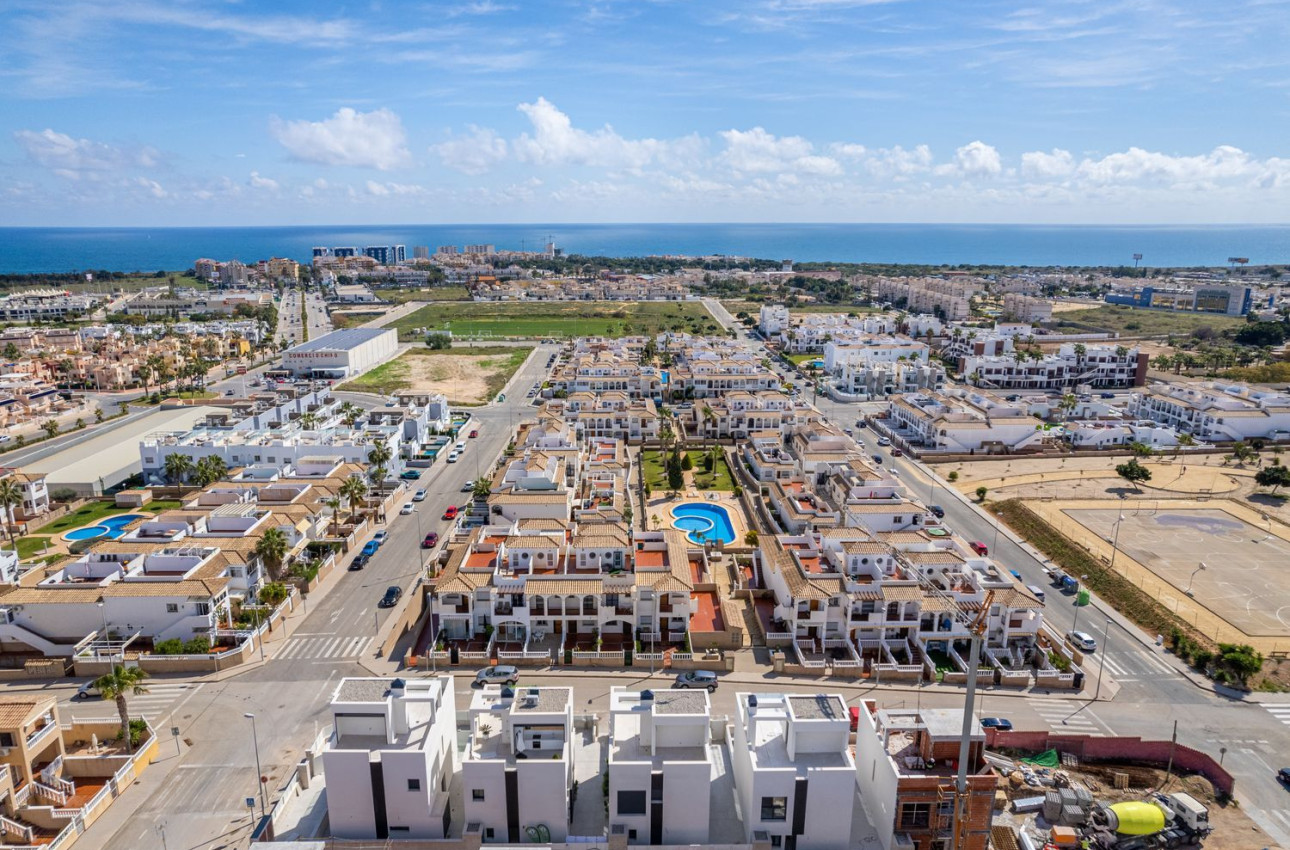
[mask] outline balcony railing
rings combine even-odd
[[[58,725],[54,723],[48,723],[28,736],[26,740],[26,747],[30,750],[44,742],[49,736],[57,731]]]

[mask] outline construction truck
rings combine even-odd
[[[1169,850],[1186,845],[1196,845],[1211,832],[1207,808],[1190,795],[1178,792],[1167,794],[1155,793],[1149,801],[1125,802],[1095,808],[1091,813],[1089,825],[1084,832],[1084,838],[1092,846],[1108,850]]]

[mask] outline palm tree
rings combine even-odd
[[[165,475],[172,483],[183,484],[194,470],[192,459],[186,455],[178,453],[171,453],[164,458],[164,467]]]
[[[491,492],[491,481],[485,476],[481,476],[473,482],[472,493],[473,497],[477,500],[487,500]]]
[[[1059,408],[1062,410],[1065,417],[1069,418],[1070,415],[1078,405],[1078,399],[1074,394],[1068,393],[1060,399]]]
[[[341,405],[339,411],[341,417],[348,427],[353,428],[362,417],[363,413],[362,409],[350,401],[344,401]]]
[[[286,555],[290,548],[290,544],[285,533],[279,528],[274,527],[266,530],[257,542],[254,551],[261,559],[267,568],[272,581],[278,581]]]
[[[342,502],[340,498],[336,497],[330,497],[323,500],[323,504],[332,511],[332,537],[338,536],[339,528],[339,512]]]
[[[224,478],[227,473],[227,465],[222,457],[214,455],[201,458],[197,463],[195,469],[198,483],[201,487],[206,487]]]
[[[386,465],[394,455],[386,443],[378,443],[368,453],[368,462],[374,466],[371,471],[373,479],[379,488],[383,489],[386,469]]]
[[[350,510],[351,516],[355,514],[358,508],[362,506],[368,490],[366,482],[362,478],[356,477],[351,477],[341,484],[339,492],[346,500]]]
[[[5,528],[12,543],[14,539],[14,523],[13,508],[22,503],[22,490],[12,476],[0,480],[0,510],[3,510]]]
[[[113,666],[112,670],[95,680],[94,686],[105,699],[115,701],[120,717],[125,749],[128,755],[133,752],[127,699],[127,695],[140,695],[148,693],[148,689],[142,684],[149,674],[139,667],[127,667],[118,664]]]
[[[314,430],[318,423],[318,416],[312,412],[305,412],[298,420],[301,428],[307,431]]]

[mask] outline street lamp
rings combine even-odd
[[[1002,513],[1000,512],[995,514],[996,518],[996,524],[994,540],[991,551],[996,553],[997,558],[997,550],[1000,530],[1001,528]]]
[[[256,779],[259,789],[259,793],[261,805],[261,816],[264,817],[266,808],[264,784],[259,752],[258,745],[258,737],[256,729],[255,714],[251,713],[244,713],[244,717],[251,720],[252,730],[252,734],[257,770]]]
[[[1125,517],[1123,513],[1120,513],[1116,522],[1114,532],[1112,543],[1112,555],[1109,564],[1109,571],[1114,573],[1114,566],[1116,558],[1118,543],[1118,536],[1121,524]]]
[[[1197,568],[1193,570],[1189,579],[1189,583],[1184,592],[1187,596],[1191,597],[1195,595],[1192,590],[1194,579],[1198,572],[1208,569],[1205,562],[1200,562]]]
[[[1094,700],[1095,701],[1100,698],[1100,688],[1103,672],[1106,665],[1105,660],[1105,656],[1107,652],[1107,643],[1109,635],[1109,630],[1112,620],[1108,617],[1106,621],[1102,646],[1103,657],[1099,659],[1098,672],[1098,676]]]

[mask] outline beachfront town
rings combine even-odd
[[[487,245],[316,247],[311,262],[196,259],[188,271],[7,289],[0,301],[0,502],[5,510],[0,566],[0,847],[38,847],[477,848],[483,845],[931,850],[1289,845],[1290,659],[1290,529],[1283,448],[1290,440],[1289,318],[1279,269],[876,269],[725,257],[577,258],[549,244],[534,252]]]

